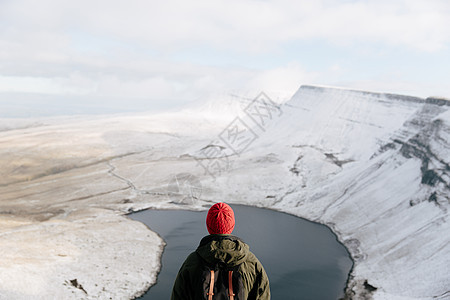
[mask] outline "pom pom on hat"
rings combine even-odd
[[[231,234],[234,229],[235,225],[235,220],[234,213],[232,209],[228,204],[224,203],[216,203],[209,209],[206,220],[207,229],[210,234]]]

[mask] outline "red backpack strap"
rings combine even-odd
[[[232,279],[233,271],[229,271],[228,277],[229,289],[229,294],[230,300],[234,300],[234,299],[235,293],[234,295],[233,290]]]
[[[210,270],[211,276],[210,282],[209,291],[207,294],[208,296],[208,300],[212,300],[212,296],[214,295],[213,291],[214,285],[214,270]]]

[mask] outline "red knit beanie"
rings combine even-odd
[[[207,229],[210,234],[231,234],[235,226],[235,222],[234,213],[232,209],[228,204],[224,203],[216,203],[209,209],[206,220]]]

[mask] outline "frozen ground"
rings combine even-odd
[[[225,96],[169,114],[38,120],[0,120],[0,299],[95,298],[132,298],[155,282],[163,241],[142,225],[122,216],[128,212],[148,207],[165,208],[203,209],[215,200],[247,204],[279,210],[327,224],[348,248],[355,262],[347,290],[347,298],[356,299],[449,299],[450,231],[449,225],[450,159],[450,106],[448,101],[307,86],[303,86],[289,101],[279,105],[260,98],[254,103],[251,96],[242,98]],[[178,183],[179,193],[174,190],[174,178],[186,180]]]

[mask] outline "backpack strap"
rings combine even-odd
[[[234,300],[234,299],[235,293],[234,295],[233,290],[232,279],[233,271],[230,270],[228,274],[229,291],[229,296],[230,300]]]
[[[209,292],[207,293],[208,297],[208,300],[212,300],[212,296],[214,295],[213,291],[214,287],[214,278],[215,274],[214,270],[210,270],[210,281]],[[233,271],[230,270],[228,273],[228,280],[229,294],[229,298],[230,300],[234,300],[234,297],[235,295],[233,291],[232,279]]]
[[[210,270],[211,277],[210,281],[209,292],[207,293],[208,297],[208,300],[212,300],[212,296],[214,295],[213,291],[214,285],[214,270]]]

